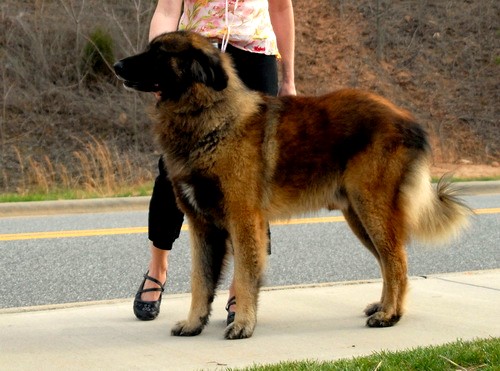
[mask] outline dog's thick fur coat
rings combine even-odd
[[[378,96],[364,91],[348,89],[317,97],[270,97],[248,90],[239,80],[229,57],[213,46],[210,41],[194,33],[174,32],[155,37],[144,53],[121,60],[115,66],[115,70],[126,86],[142,91],[160,92],[161,96],[154,110],[155,131],[163,152],[167,170],[180,207],[188,217],[192,247],[192,302],[188,319],[177,324],[171,332],[175,335],[187,336],[199,334],[208,321],[215,292],[223,267],[224,257],[233,246],[237,308],[235,321],[225,329],[225,337],[230,339],[251,337],[256,323],[257,301],[267,256],[268,224],[270,220],[323,209],[340,209],[353,232],[380,263],[383,281],[381,300],[365,309],[368,325],[374,327],[392,326],[401,318],[407,285],[407,267],[405,245],[412,236],[426,241],[450,237],[465,225],[469,209],[455,197],[447,182],[441,181],[434,190],[430,182],[429,164],[431,155],[427,134],[409,113]]]

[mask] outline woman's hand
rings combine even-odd
[[[282,96],[297,95],[296,89],[295,86],[294,81],[282,81],[279,91],[278,96]]]

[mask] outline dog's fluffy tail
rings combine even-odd
[[[424,163],[419,164],[412,175],[412,179],[408,179],[408,183],[403,187],[402,192],[404,200],[404,204],[407,205],[406,212],[412,236],[423,242],[432,243],[444,242],[450,238],[457,237],[462,230],[467,227],[469,217],[473,212],[458,196],[458,188],[454,187],[447,176],[443,176],[434,188],[430,181],[430,175],[429,166],[424,160]]]

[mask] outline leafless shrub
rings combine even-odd
[[[154,166],[154,144],[148,129],[149,123],[144,107],[151,98],[126,91],[115,79],[101,79],[91,86],[83,84],[87,71],[83,70],[84,49],[96,29],[100,28],[110,35],[114,43],[114,53],[118,58],[131,54],[146,45],[148,22],[155,3],[137,0],[122,2],[111,1],[41,0],[31,3],[9,0],[0,7],[0,74],[2,78],[0,128],[0,166],[2,173],[0,180],[0,191],[9,192],[37,187],[44,191],[80,177],[82,162],[73,154],[82,153],[88,156],[88,150],[105,151],[104,147],[115,148],[128,163],[143,169],[150,174]],[[114,163],[108,164],[105,175],[124,170]],[[64,178],[48,176],[56,168],[64,171]],[[103,176],[98,179],[106,190],[114,187]],[[93,187],[98,188],[102,185],[95,183]],[[127,40],[135,40],[131,46]],[[104,146],[95,146],[96,141]],[[89,141],[94,145],[88,148]]]

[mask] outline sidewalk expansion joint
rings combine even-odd
[[[454,283],[462,285],[470,286],[474,287],[487,289],[495,291],[500,291],[500,289],[492,287],[480,285],[469,283],[458,281],[448,279],[439,277],[432,277],[438,280]],[[426,276],[422,276],[420,277],[429,278]]]

